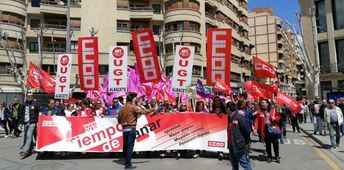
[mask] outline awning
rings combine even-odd
[[[23,93],[22,89],[18,87],[16,87],[4,86],[6,87],[0,86],[0,93]]]

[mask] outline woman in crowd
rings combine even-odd
[[[68,103],[65,110],[64,111],[66,117],[76,116],[77,114],[74,108],[74,104],[72,103]]]
[[[278,134],[280,133],[280,129],[279,128],[278,123],[280,120],[280,116],[278,112],[277,112],[275,108],[271,108],[270,105],[269,101],[265,99],[263,99],[260,104],[260,108],[257,112],[257,116],[254,124],[255,130],[257,130],[260,134],[264,140],[266,145],[266,151],[268,156],[267,161],[269,164],[272,160],[271,143],[273,146],[274,151],[275,155],[276,163],[280,163],[279,151]]]
[[[93,113],[91,113],[95,116],[101,116],[101,117],[105,116],[107,110],[106,109],[103,105],[101,100],[97,99],[94,101]]]
[[[215,96],[213,100],[212,110],[211,113],[215,113],[220,114],[220,113],[222,114],[226,114],[226,111],[224,103],[222,102],[220,97],[219,96]]]
[[[83,116],[81,117],[89,116],[93,116],[92,112],[93,114],[93,112],[91,108],[89,108],[90,104],[90,100],[86,99],[84,99],[81,104],[81,108],[80,109],[75,112],[77,112],[77,116]]]
[[[209,111],[206,107],[202,101],[197,101],[196,104],[196,111],[195,109],[196,112],[209,113]]]

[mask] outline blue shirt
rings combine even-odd
[[[122,109],[123,106],[120,104],[118,104],[114,109],[113,106],[108,108],[107,111],[107,115],[110,116],[118,117],[118,113],[120,109]]]
[[[59,116],[64,116],[64,114],[59,108],[55,107],[50,110],[49,109],[48,107],[44,107],[41,112],[42,112],[43,115],[50,116],[54,115]]]

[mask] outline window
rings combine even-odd
[[[99,73],[100,75],[104,75],[108,74],[109,69],[108,66],[109,65],[99,65]]]
[[[152,5],[153,11],[153,13],[160,14],[161,12],[161,5],[159,4],[154,4]]]
[[[193,76],[195,76],[200,77],[201,75],[201,73],[202,67],[198,66],[193,66],[192,75]]]
[[[338,88],[344,88],[344,80],[338,80],[338,86],[337,84]]]
[[[34,28],[38,28],[40,25],[40,19],[31,19],[30,22],[31,29]]]
[[[30,42],[29,44],[29,48],[30,52],[38,52],[38,42]]]
[[[322,73],[327,73],[331,72],[330,60],[329,55],[329,51],[328,42],[322,42],[324,43],[319,43],[318,46],[319,50],[319,54],[321,69]]]
[[[40,4],[41,0],[31,0],[31,6],[34,7],[40,7]]]
[[[336,40],[336,48],[337,58],[338,72],[344,72],[344,39],[340,39],[342,40]]]
[[[172,76],[173,68],[173,66],[167,66],[166,69],[166,76]]]
[[[333,19],[334,21],[334,28],[335,30],[344,29],[344,0],[332,0]]]
[[[54,69],[54,65],[42,65],[42,69],[47,72],[47,73],[51,75],[55,75],[56,73],[56,71]],[[55,68],[56,70],[56,67]]]
[[[69,49],[77,51],[78,49],[78,42],[76,41],[71,41],[71,48]]]
[[[321,0],[316,2],[316,16],[317,20],[316,18],[318,28],[318,32],[320,33],[323,32],[327,32],[327,26],[326,15],[325,0]]]
[[[321,90],[328,90],[332,89],[332,85],[331,81],[322,81],[320,82],[321,86]]]
[[[161,27],[160,25],[153,25],[153,31],[154,35],[160,35]]]
[[[117,30],[118,32],[129,31],[129,22],[125,21],[117,21]]]

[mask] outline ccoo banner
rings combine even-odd
[[[55,99],[68,99],[69,97],[70,81],[71,67],[72,59],[72,55],[70,54],[63,54],[58,56],[58,63],[56,79],[55,94]]]
[[[84,37],[78,39],[78,62],[79,68],[80,84],[80,88],[83,90],[98,90],[99,86],[99,82],[98,55],[98,38],[96,37]]]
[[[220,114],[181,113],[171,113],[167,114],[157,114],[153,116],[143,116],[139,117],[136,132],[136,138],[134,151],[148,151],[171,150],[204,150],[217,152],[219,151],[228,153],[227,146],[227,116]],[[38,151],[59,151],[82,152],[121,152],[123,147],[122,128],[117,122],[117,118],[85,117],[73,117],[51,116],[39,116],[37,139],[36,147]],[[49,138],[46,138],[47,134],[49,134]]]
[[[142,83],[153,82],[159,82],[161,79],[161,73],[158,58],[156,51],[153,35],[152,30],[150,29],[143,29],[145,30],[141,30],[133,31],[132,34],[133,42],[136,56],[137,64],[139,70],[140,76],[140,80]]]
[[[177,45],[176,47],[176,51],[174,61],[173,73],[172,86],[172,90],[175,92],[185,92],[186,88],[191,85],[191,80],[193,64],[194,59],[195,47],[189,46],[185,46]]]
[[[232,34],[232,30],[230,29],[226,29],[210,28],[208,29],[207,46],[207,77],[206,79],[207,85],[215,86],[216,82],[217,77],[227,84],[230,84],[231,62],[231,48]]]
[[[109,52],[109,91],[112,92],[126,92],[127,90],[127,80],[128,82],[127,75],[128,73],[127,68],[128,62],[127,51],[127,47],[125,46],[117,46],[113,47],[110,47]]]

